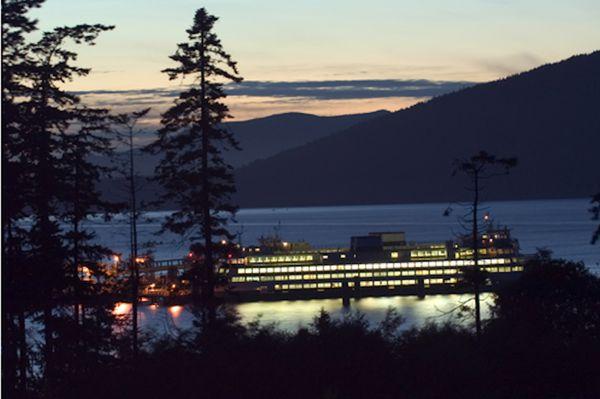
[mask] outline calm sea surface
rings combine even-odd
[[[451,216],[444,218],[443,213],[448,204],[403,204],[396,205],[243,209],[236,215],[237,223],[231,225],[231,231],[239,235],[244,245],[255,244],[258,237],[278,231],[284,240],[293,241],[304,240],[317,247],[348,247],[351,236],[377,231],[404,231],[409,241],[425,242],[450,240],[462,231],[456,218],[465,212],[456,206]],[[492,202],[483,204],[497,224],[509,227],[520,243],[522,252],[527,253],[535,252],[537,248],[550,248],[555,256],[583,262],[590,267],[597,266],[600,261],[600,245],[592,246],[590,240],[595,224],[588,213],[589,199],[570,199],[566,200],[547,200]],[[145,216],[139,227],[141,242],[156,242],[154,249],[156,259],[182,258],[187,252],[191,240],[169,234],[155,235],[166,212],[151,212]],[[116,251],[128,254],[129,242],[129,228],[124,217],[118,217],[110,222],[90,221],[88,226],[97,232],[99,241]]]
[[[450,217],[444,217],[443,212],[449,204],[405,204],[395,205],[246,209],[240,210],[230,230],[238,235],[244,245],[255,244],[259,236],[278,232],[283,239],[290,241],[304,240],[316,247],[348,247],[351,236],[377,231],[404,231],[409,241],[442,241],[453,238],[462,231],[456,218],[465,212],[457,205]],[[588,198],[587,199],[547,200],[491,202],[484,205],[496,223],[511,228],[514,237],[518,239],[523,253],[534,253],[538,247],[551,249],[556,257],[583,262],[594,272],[599,273],[600,245],[591,246],[590,239],[596,223],[590,220]],[[444,295],[427,297],[424,301],[413,297],[368,298],[352,302],[350,309],[344,309],[340,300],[285,301],[262,303],[251,303],[236,305],[242,320],[249,321],[259,318],[266,323],[276,323],[283,329],[294,329],[309,322],[322,307],[338,317],[358,309],[373,323],[379,322],[389,306],[396,308],[407,320],[406,326],[442,319],[444,314],[469,296]],[[190,241],[170,234],[155,235],[166,212],[154,212],[146,215],[139,228],[141,241],[155,241],[154,252],[157,259],[181,258],[186,254]],[[162,308],[148,307],[142,311],[141,320],[145,328],[174,331],[191,325],[191,316],[186,308],[178,307]],[[88,226],[98,233],[98,241],[126,255],[129,247],[129,230],[125,218],[118,218],[112,222],[90,221]]]

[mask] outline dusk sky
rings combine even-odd
[[[50,0],[32,14],[39,19],[41,29],[80,23],[100,23],[116,25],[116,29],[101,36],[96,47],[79,47],[80,65],[93,67],[93,74],[70,84],[68,89],[84,93],[84,99],[127,111],[144,105],[153,106],[155,116],[167,105],[185,82],[170,82],[160,70],[173,65],[167,57],[176,50],[176,43],[186,40],[185,30],[190,26],[195,9],[203,6],[220,19],[215,28],[226,49],[239,63],[240,72],[247,82],[231,89],[228,101],[237,120],[290,111],[306,112],[327,115],[387,109],[395,110],[473,82],[488,81],[543,64],[598,49],[600,42],[600,2],[596,0],[545,1],[481,0],[447,1],[443,0],[411,1],[376,0],[369,2],[350,0],[259,1],[121,0]]]

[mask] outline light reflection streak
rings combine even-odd
[[[173,305],[175,306],[171,306],[168,308],[169,312],[173,318],[178,318],[183,310],[183,306],[177,305]]]
[[[115,304],[113,311],[113,315],[119,316],[123,316],[129,314],[131,311],[132,305],[129,303],[119,302]]]
[[[429,322],[438,323],[450,322],[468,326],[474,321],[468,312],[461,316],[457,307],[466,301],[473,308],[472,295],[429,295],[422,299],[415,296],[367,297],[356,300],[352,299],[348,307],[344,307],[341,299],[290,300],[267,302],[254,302],[240,303],[233,306],[238,313],[241,323],[245,325],[258,319],[262,325],[274,323],[276,327],[287,332],[295,332],[298,328],[309,326],[322,309],[328,312],[333,319],[342,319],[358,312],[364,315],[366,320],[370,326],[376,328],[385,317],[389,308],[394,309],[404,320],[400,330],[421,326]],[[164,329],[169,325],[169,331],[173,326],[183,330],[193,328],[194,315],[192,307],[187,305],[160,306],[158,303],[140,307],[140,329],[145,330]],[[482,318],[487,319],[490,314],[490,307],[494,302],[494,295],[482,295]],[[130,304],[118,304],[118,310],[126,313],[130,311]]]

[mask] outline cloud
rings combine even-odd
[[[470,82],[442,82],[426,80],[389,80],[340,80],[318,81],[287,82],[251,81],[228,85],[226,90],[231,95],[282,97],[299,97],[323,100],[360,99],[396,97],[432,97],[469,86]]]
[[[469,86],[474,83],[461,81],[435,81],[422,79],[406,80],[382,79],[384,80],[334,80],[312,81],[246,81],[241,83],[224,85],[228,95],[226,102],[236,120],[250,119],[283,112],[307,112],[322,115],[330,115],[360,112],[368,112],[380,109],[396,110],[430,98]],[[148,118],[143,123],[149,127],[158,127],[160,115],[171,105],[180,92],[186,90],[189,86],[181,85],[161,88],[126,90],[100,90],[78,91],[73,93],[79,95],[85,103],[111,109],[114,113],[130,112],[147,107],[152,108]]]
[[[295,97],[319,100],[364,99],[375,98],[402,97],[414,97],[427,98],[458,90],[474,84],[470,82],[458,81],[435,81],[422,79],[412,80],[402,80],[386,79],[384,80],[343,80],[309,81],[288,82],[282,81],[247,81],[225,85],[226,93],[231,96],[274,97]],[[179,91],[186,90],[186,86],[135,90],[108,90],[80,91],[74,93],[81,95],[116,95],[139,99],[143,95],[147,100],[150,95],[157,98],[172,98],[178,96]]]

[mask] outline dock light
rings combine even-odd
[[[227,241],[225,240],[221,240],[221,244],[224,245],[228,244],[227,243]]]

